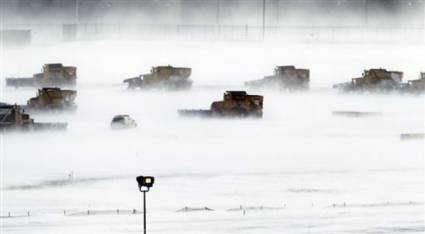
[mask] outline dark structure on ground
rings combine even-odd
[[[335,116],[348,117],[352,117],[356,118],[361,117],[371,117],[382,116],[382,113],[380,112],[362,111],[332,111],[332,115]]]

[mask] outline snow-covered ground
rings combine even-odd
[[[137,175],[152,175],[156,177],[155,185],[148,194],[148,232],[156,233],[423,233],[425,229],[424,140],[400,140],[400,133],[423,133],[425,129],[425,96],[401,95],[347,95],[331,90],[330,85],[361,75],[362,69],[378,67],[405,71],[405,79],[416,79],[420,71],[425,71],[424,46],[380,45],[292,45],[236,43],[191,44],[187,43],[86,42],[53,46],[6,49],[2,57],[1,76],[26,76],[38,71],[43,63],[56,62],[78,66],[79,79],[77,103],[79,109],[74,113],[32,115],[36,121],[65,121],[69,123],[67,132],[1,134],[1,216],[10,216],[0,218],[2,233],[141,233],[142,218],[140,213],[132,214],[133,209],[140,210],[142,197],[135,180]],[[309,92],[293,93],[247,90],[265,96],[264,118],[260,120],[216,120],[179,118],[175,110],[208,108],[212,101],[221,99],[224,90],[243,89],[242,82],[271,74],[274,66],[290,64],[311,69],[311,88]],[[150,65],[167,64],[193,67],[194,88],[187,92],[149,92],[127,91],[121,80],[150,70]],[[36,93],[35,89],[25,88],[19,89],[5,88],[2,77],[1,102],[24,103]],[[137,129],[114,131],[108,127],[114,114],[130,114],[139,124]],[[332,110],[375,111],[383,114],[376,116],[353,118],[333,116]],[[209,207],[215,211],[175,212],[184,207]],[[72,171],[73,180],[67,179]]]

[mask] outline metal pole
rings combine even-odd
[[[146,191],[143,191],[143,216],[144,228],[144,232],[142,233],[146,234]]]
[[[266,11],[266,0],[263,0],[263,13],[262,17],[263,15],[262,20],[262,34],[264,40],[265,34],[265,27],[266,15],[265,17]]]
[[[75,0],[75,21],[77,25],[79,22],[79,0]]]
[[[364,3],[364,8],[365,20],[364,18],[365,24],[366,29],[369,25],[369,4],[368,0],[365,0]]]
[[[219,25],[220,23],[220,0],[216,0],[216,25]]]
[[[422,23],[423,36],[422,43],[425,44],[425,1],[422,2],[423,8],[423,25]]]

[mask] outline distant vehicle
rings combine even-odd
[[[351,82],[342,83],[333,85],[333,88],[338,89],[345,92],[358,91],[378,92],[381,91],[394,91],[399,90],[403,77],[403,73],[399,71],[388,71],[385,69],[380,68],[376,69],[365,70],[361,77],[352,79]]]
[[[191,68],[179,67],[173,67],[169,65],[167,66],[160,66],[152,68],[151,73],[142,75],[124,80],[123,82],[128,84],[128,88],[131,89],[139,88],[144,89],[154,89],[177,90],[181,90],[190,89],[192,85],[192,81],[190,79],[191,72]]]
[[[53,110],[75,110],[76,108],[74,101],[77,95],[77,91],[71,90],[63,90],[59,88],[40,88],[38,92],[37,96],[32,98],[28,100],[27,105],[23,108],[26,110],[36,110],[40,111]]]
[[[6,85],[14,87],[71,87],[76,85],[77,73],[76,74],[77,68],[72,66],[64,66],[60,63],[53,64],[45,64],[41,73],[34,74],[32,77],[18,78],[6,78]]]
[[[27,114],[22,110],[20,106],[16,105],[12,105],[4,103],[0,103],[0,130],[4,131],[7,130],[65,130],[67,127],[67,123],[40,123],[36,122],[31,118],[29,114]]]
[[[307,69],[298,69],[293,66],[277,66],[274,70],[274,75],[270,76],[267,76],[262,79],[251,81],[245,82],[245,86],[252,88],[276,88],[280,90],[304,90],[309,88],[310,75],[310,71]]]
[[[133,119],[128,115],[117,115],[115,116],[114,116],[111,122],[111,128],[114,129],[124,129],[133,128],[137,127],[136,121]]]
[[[261,118],[263,114],[263,96],[257,95],[249,95],[244,91],[226,91],[222,101],[216,101],[212,103],[209,110],[180,110],[178,111],[181,116],[188,116],[211,117],[252,117]]]

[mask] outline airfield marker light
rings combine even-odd
[[[139,176],[136,178],[137,184],[138,182],[139,191],[143,193],[143,225],[144,223],[143,233],[146,234],[146,192],[148,192],[153,185],[154,183],[154,177],[150,176]]]

